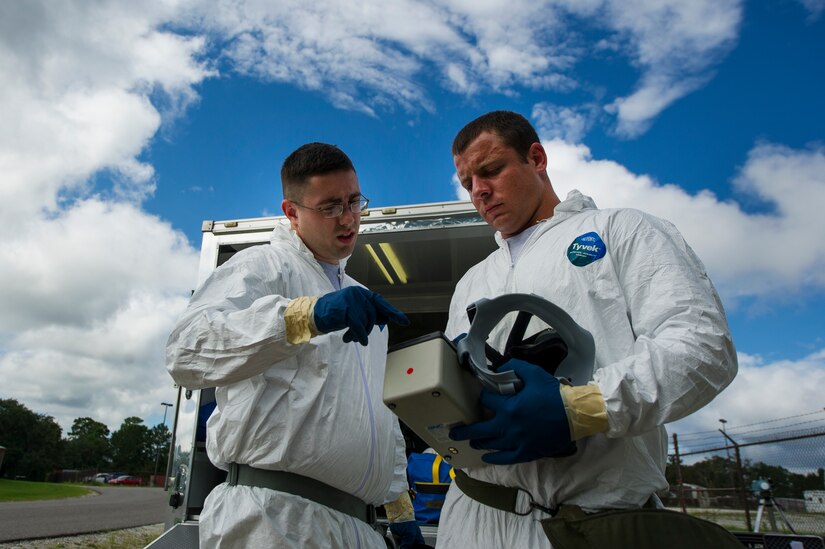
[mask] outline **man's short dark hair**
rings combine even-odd
[[[454,138],[452,146],[453,156],[461,154],[477,138],[484,132],[489,132],[499,136],[507,146],[515,150],[518,154],[526,159],[531,145],[540,141],[536,131],[525,117],[515,112],[501,110],[487,113],[475,119],[463,127]]]
[[[282,187],[284,198],[291,200],[301,200],[307,180],[313,176],[326,174],[339,171],[356,171],[349,157],[337,146],[318,142],[314,142],[303,145],[294,151],[284,160],[281,170]]]

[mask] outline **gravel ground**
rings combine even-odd
[[[95,534],[86,534],[56,538],[0,543],[0,549],[118,549],[141,549],[162,534],[164,530],[164,523]]]

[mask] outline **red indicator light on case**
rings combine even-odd
[[[412,368],[408,368],[407,370],[407,374],[409,375],[413,373],[414,369]]]

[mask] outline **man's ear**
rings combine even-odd
[[[546,172],[548,161],[546,152],[541,143],[536,142],[531,145],[528,151],[527,157],[529,161],[532,161],[538,171]]]
[[[297,226],[297,208],[292,202],[287,199],[284,199],[281,204],[282,210],[287,218],[289,219],[293,227]]]

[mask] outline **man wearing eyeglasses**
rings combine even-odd
[[[407,324],[406,317],[377,294],[368,290],[344,273],[346,261],[354,250],[362,212],[369,200],[361,194],[358,179],[350,159],[336,146],[310,142],[286,157],[281,172],[284,199],[281,205],[288,222],[274,229],[268,246],[253,246],[238,253],[216,270],[193,295],[190,304],[170,336],[167,348],[167,367],[178,385],[188,388],[216,387],[217,406],[207,423],[207,452],[214,465],[228,471],[227,482],[217,486],[205,500],[199,526],[201,547],[289,547],[386,548],[386,543],[374,527],[374,507],[383,503],[395,531],[408,533],[410,546],[423,541],[409,500],[403,439],[397,420],[381,401],[388,338],[387,323]]]

